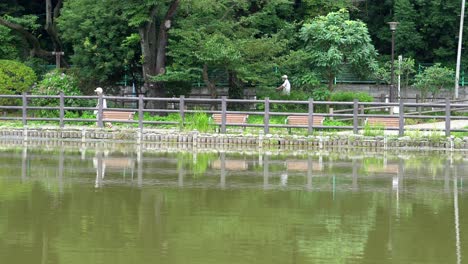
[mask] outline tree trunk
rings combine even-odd
[[[207,64],[204,64],[203,66],[203,70],[202,74],[203,80],[210,94],[210,98],[212,99],[216,99],[218,96],[216,87],[214,82],[209,79],[208,71],[208,67]],[[217,104],[216,102],[212,102],[210,105],[210,109],[212,110],[216,110],[217,106]]]
[[[143,59],[143,64],[142,68],[145,88],[149,97],[165,97],[166,93],[164,83],[151,80],[151,77],[156,77],[154,76],[165,74],[166,60],[167,55],[166,51],[168,40],[168,32],[171,27],[172,21],[181,0],[173,0],[170,5],[163,20],[157,28],[157,8],[154,6],[150,13],[150,20],[139,29],[141,47]],[[156,109],[165,109],[167,104],[166,102],[158,101],[152,101],[149,107]]]
[[[143,60],[142,67],[142,72],[144,81],[144,85],[147,96],[152,97],[156,97],[156,83],[152,81],[150,77],[156,75],[156,59],[155,61],[156,53],[156,49],[155,45],[156,41],[156,31],[155,20],[157,9],[154,7],[151,11],[150,15],[151,19],[141,27],[139,28],[140,42]],[[151,104],[150,107],[155,109],[155,106]]]
[[[61,41],[59,35],[56,24],[56,20],[60,14],[60,10],[62,6],[62,0],[59,0],[53,10],[52,9],[52,0],[46,0],[46,20],[45,29],[48,33],[54,46],[54,51],[57,52],[62,52],[63,50],[63,46]],[[60,56],[60,60],[61,64],[68,68],[69,66],[64,56]]]
[[[228,97],[234,99],[243,99],[243,88],[242,84],[238,78],[237,77],[237,73],[233,71],[229,71],[228,73],[229,77],[229,84]],[[231,103],[228,105],[229,109],[235,110],[239,110],[246,109],[248,105],[240,103]]]

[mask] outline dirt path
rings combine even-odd
[[[445,127],[445,122],[437,122],[433,123],[429,123],[413,125],[405,125],[405,129],[444,129]],[[455,120],[450,123],[451,129],[462,129],[466,127],[468,127],[468,120]]]

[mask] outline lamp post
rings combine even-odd
[[[459,35],[458,42],[457,56],[456,67],[455,87],[455,92],[454,96],[457,100],[459,96],[459,82],[460,70],[461,58],[462,42],[463,28],[464,20],[465,4],[465,0],[463,0],[462,3],[460,21]]]
[[[392,34],[391,45],[391,78],[389,94],[389,101],[392,102],[393,102],[395,98],[394,93],[394,59],[395,39],[395,33],[398,23],[399,22],[388,22]]]

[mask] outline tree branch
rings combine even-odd
[[[32,47],[30,51],[30,56],[47,57],[51,56],[52,54],[53,53],[42,49],[39,42],[37,38],[29,32],[22,26],[11,22],[6,20],[1,17],[0,18],[0,25],[2,25],[11,29],[17,32],[23,36]]]
[[[54,20],[59,17],[60,13],[60,12],[62,5],[63,0],[58,0],[58,1],[55,7],[54,6],[53,15]]]

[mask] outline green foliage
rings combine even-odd
[[[82,94],[78,87],[77,79],[72,75],[66,74],[58,70],[53,70],[44,75],[43,79],[38,84],[31,92],[34,95],[49,95],[56,96],[63,92],[65,96],[78,96]],[[31,105],[38,106],[50,106],[57,107],[59,104],[59,99],[53,98],[36,98],[31,101]],[[90,100],[74,99],[70,98],[66,98],[64,103],[66,107],[89,107],[94,106]],[[58,116],[58,110],[39,110],[39,116]]]
[[[129,22],[127,17],[125,17],[124,9],[133,6],[131,2],[107,1],[77,0],[73,1],[65,1],[64,5],[61,11],[61,16],[58,25],[65,42],[73,46],[74,53],[71,56],[71,61],[75,68],[79,68],[78,76],[85,85],[96,87],[96,83],[100,84],[107,83],[113,83],[120,81],[125,71],[125,66],[129,66],[138,65],[140,44],[136,29],[129,26]]]
[[[408,57],[413,57],[420,53],[424,52],[424,47],[425,45],[422,33],[417,29],[418,19],[417,12],[413,3],[409,0],[395,0],[394,8],[395,10],[395,15],[394,17],[395,21],[399,21],[397,28],[398,34],[395,34],[395,42],[396,48],[400,54],[404,54]]]
[[[305,49],[309,54],[312,64],[320,70],[323,76],[328,82],[330,91],[333,91],[333,80],[337,74],[341,71],[345,63],[349,64],[354,68],[359,68],[360,74],[371,73],[377,69],[376,59],[377,53],[371,42],[366,25],[360,21],[350,20],[348,10],[342,9],[337,12],[332,12],[325,16],[319,16],[315,18],[309,23],[305,23],[300,31],[300,37],[305,43]]]
[[[355,100],[353,99],[358,99],[359,102],[371,102],[373,101],[373,97],[367,93],[361,92],[335,92],[331,94],[330,99],[331,101],[344,102],[352,102]]]
[[[417,129],[416,130],[406,131],[405,131],[404,135],[409,137],[413,140],[421,140],[423,138],[423,134],[421,130]]]
[[[325,127],[326,126],[348,126],[350,125],[349,122],[342,121],[338,120],[333,120],[326,118],[323,123]]]
[[[366,136],[372,136],[370,137],[377,136],[383,136],[384,134],[384,126],[382,125],[376,124],[378,125],[373,125],[365,124],[364,129],[363,135]]]
[[[213,123],[209,116],[204,112],[200,110],[199,110],[195,113],[186,115],[184,129],[189,130],[196,130],[200,132],[210,132],[214,131],[214,128]]]
[[[303,4],[302,4],[301,8],[305,14],[309,17],[315,17],[319,15],[325,15],[330,12],[338,11],[340,9],[344,8],[346,9],[353,8],[353,2],[355,1],[349,0],[336,0],[332,1],[326,0],[302,0]]]
[[[415,66],[415,60],[412,58],[403,58],[400,65],[397,59],[394,63],[394,81],[396,81],[396,76],[401,75],[401,87],[408,87],[413,76],[416,71]],[[374,73],[374,77],[379,81],[386,84],[391,84],[391,61],[387,61],[379,66],[378,70]]]
[[[19,94],[25,92],[33,85],[37,78],[33,70],[29,67],[20,62],[16,61],[8,60],[0,60],[0,94],[4,94],[8,95]],[[13,105],[17,103],[15,100],[7,99],[0,99],[0,105]]]
[[[178,72],[184,73],[186,78],[193,78],[193,74],[197,76],[195,80],[217,84],[224,81],[222,77],[229,75],[235,80],[229,83],[230,89],[243,89],[247,84],[258,86],[276,86],[276,80],[280,80],[278,73],[272,71],[277,67],[280,55],[287,54],[286,46],[288,42],[285,31],[293,33],[293,28],[285,20],[280,18],[280,14],[287,14],[291,7],[284,1],[266,1],[258,2],[226,0],[217,1],[210,0],[182,2],[178,18],[169,39],[167,72],[171,74]],[[212,73],[227,73],[221,77]],[[202,78],[202,70],[209,73]]]
[[[13,60],[18,58],[19,56],[19,51],[16,45],[18,44],[18,39],[14,37],[16,36],[11,32],[11,30],[3,26],[0,26],[0,58]]]
[[[434,143],[438,143],[442,142],[445,138],[443,135],[443,132],[439,131],[435,130],[430,131],[430,132],[427,137],[429,141],[429,142]]]
[[[449,68],[441,66],[441,64],[437,63],[430,67],[426,68],[423,72],[416,75],[415,78],[415,82],[414,86],[421,90],[421,94],[423,98],[427,98],[429,92],[432,93],[432,97],[436,97],[441,91],[446,90],[451,91],[454,87],[453,83],[454,81],[454,71]]]

